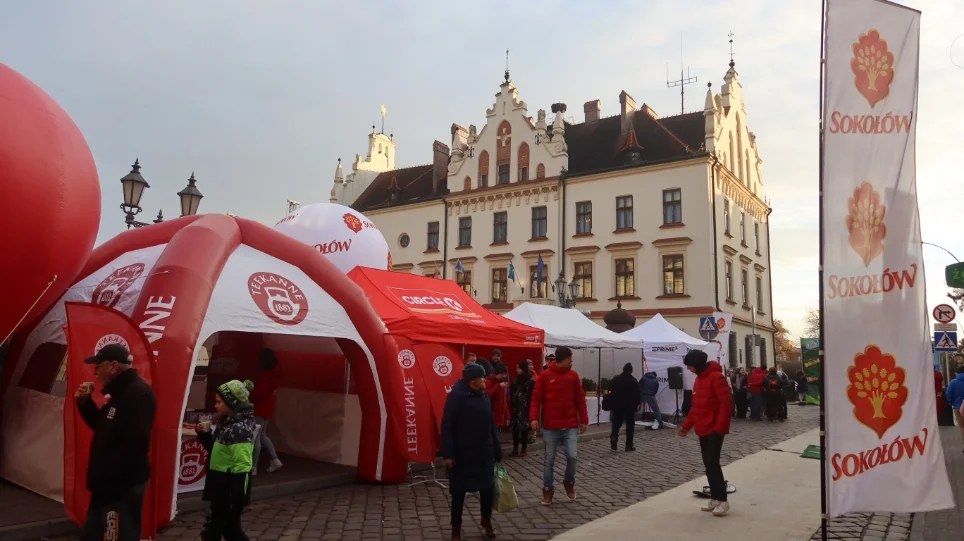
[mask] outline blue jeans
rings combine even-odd
[[[574,484],[576,471],[578,428],[568,429],[549,429],[543,430],[543,437],[546,447],[543,480],[543,487],[548,490],[554,488],[554,473],[553,469],[559,445],[562,444],[566,458],[566,465],[564,479],[564,484]]]
[[[649,395],[643,395],[643,400],[647,407],[650,409],[654,416],[659,428],[663,428],[664,425],[661,413],[657,402],[655,396]]]
[[[256,423],[261,426],[260,432],[254,443],[252,467],[256,469],[258,465],[258,461],[262,450],[266,451],[271,460],[277,460],[278,456],[272,441],[266,434],[268,422],[265,418],[255,417]]]
[[[764,409],[764,398],[762,393],[751,393],[750,407],[751,413],[751,419],[757,420],[761,420]]]

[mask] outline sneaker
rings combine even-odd
[[[576,501],[576,494],[574,488],[574,484],[564,483],[564,486],[568,500],[571,501]]]
[[[551,505],[553,497],[554,489],[551,488],[547,489],[543,488],[543,499],[541,502],[542,505],[547,506]]]
[[[711,511],[714,516],[721,517],[725,515],[729,512],[730,508],[729,503],[725,501],[720,503],[716,508]]]
[[[611,438],[611,450],[616,451],[618,450],[618,440],[616,439]]]
[[[650,427],[651,430],[658,430],[663,427],[654,423]]]
[[[522,450],[519,455],[519,457],[523,458],[528,456],[528,454],[526,450]]]
[[[633,446],[627,446],[625,450],[627,451],[625,452],[633,452],[637,449]]]
[[[251,475],[254,476],[258,475],[257,474],[257,467],[253,467],[251,471]]]
[[[278,459],[273,459],[272,461],[271,459],[269,466],[267,470],[268,473],[272,473],[276,471],[282,467],[283,466],[282,462]]]
[[[702,507],[701,506],[701,510],[705,512],[712,512],[722,503],[716,500],[710,500],[707,504]]]

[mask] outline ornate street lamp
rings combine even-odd
[[[203,196],[196,186],[196,180],[193,171],[187,185],[182,191],[177,193],[180,198],[181,210],[181,217],[196,215],[201,200]]]
[[[560,272],[558,277],[555,282],[555,289],[557,293],[559,305],[565,308],[573,308],[575,305],[575,301],[579,296],[579,284],[575,278],[567,284],[562,272]]]
[[[135,227],[140,227],[147,224],[135,221],[135,216],[141,212],[140,202],[145,189],[150,187],[148,183],[140,173],[139,159],[135,159],[132,169],[129,173],[120,179],[123,190],[123,202],[120,209],[126,213],[125,222],[128,228]]]

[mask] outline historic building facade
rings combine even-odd
[[[658,312],[686,332],[698,337],[698,319],[718,309],[735,314],[730,356],[739,364],[773,362],[773,329],[768,218],[771,210],[764,200],[760,158],[754,133],[750,133],[738,75],[732,63],[719,93],[708,87],[703,111],[662,117],[645,104],[638,106],[627,92],[620,93],[618,114],[603,118],[600,99],[584,103],[582,123],[566,122],[567,105],[558,103],[532,117],[507,73],[481,128],[452,124],[450,147],[436,140],[431,164],[394,170],[394,143],[382,134],[370,134],[368,158],[356,157],[352,175],[345,179],[339,161],[331,201],[351,205],[371,219],[386,236],[393,255],[394,270],[453,279],[488,308],[501,313],[523,302],[558,303],[557,279],[579,284],[574,306],[602,325],[602,317],[619,304],[641,322]],[[391,157],[379,155],[378,143]],[[751,329],[759,336],[754,347]]]

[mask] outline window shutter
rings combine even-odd
[[[753,335],[747,334],[744,338],[745,344],[746,358],[746,362],[747,366],[754,366],[755,357],[755,353],[753,345]]]
[[[767,367],[767,344],[766,339],[761,337],[760,341],[761,345],[760,346],[760,351],[761,365],[765,370]]]
[[[737,333],[732,331],[729,336],[729,363],[731,367],[738,367],[738,362]]]

